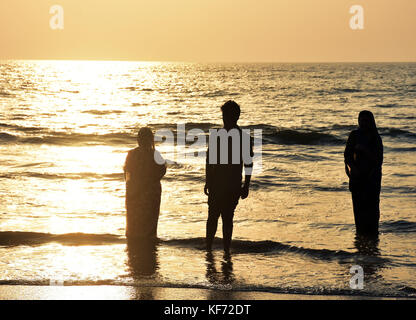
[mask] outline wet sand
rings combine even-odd
[[[11,285],[2,285],[0,288],[0,300],[391,300],[389,299],[398,300],[397,298],[358,296],[301,295],[297,294],[285,294],[261,292],[242,292],[187,288],[140,287],[126,286],[33,286]]]

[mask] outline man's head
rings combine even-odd
[[[240,107],[235,101],[230,100],[225,103],[221,108],[224,126],[226,128],[231,128],[236,126],[241,112]]]

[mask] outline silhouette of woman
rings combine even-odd
[[[160,181],[166,172],[166,167],[163,159],[159,152],[155,150],[154,143],[154,137],[150,128],[144,127],[139,130],[138,135],[138,147],[129,151],[125,162],[124,171],[126,183],[126,205],[127,215],[126,234],[127,238],[156,239],[161,197],[161,185]]]
[[[357,235],[378,236],[378,230],[380,214],[379,206],[381,185],[383,156],[383,147],[382,140],[378,132],[373,114],[369,111],[361,111],[358,118],[359,128],[351,132],[347,142],[344,154],[346,172],[349,178],[349,188],[352,194],[353,208]]]

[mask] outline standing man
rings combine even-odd
[[[209,145],[206,164],[206,183],[204,188],[204,192],[208,197],[208,217],[206,229],[206,249],[211,252],[213,242],[217,229],[218,220],[220,216],[222,217],[223,229],[223,244],[225,253],[229,254],[233,229],[233,220],[234,212],[240,197],[244,199],[248,197],[252,170],[253,166],[253,143],[250,135],[242,131],[237,124],[240,114],[240,107],[235,101],[228,101],[221,108],[224,128],[219,130],[210,130]],[[242,170],[244,165],[245,171],[245,180],[242,186]]]

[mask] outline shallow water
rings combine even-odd
[[[59,278],[67,284],[113,284],[146,286],[187,287],[316,294],[364,294],[380,296],[413,296],[416,291],[416,220],[414,214],[416,195],[415,159],[416,145],[416,64],[215,64],[47,61],[1,61],[0,69],[0,284],[44,284]],[[139,126],[148,125],[156,129],[171,129],[178,136],[177,124],[185,124],[186,130],[199,128],[206,132],[221,125],[219,106],[228,99],[235,99],[242,107],[240,123],[243,128],[262,130],[262,170],[253,177],[249,199],[240,202],[236,212],[232,258],[223,257],[219,239],[212,257],[202,251],[207,209],[204,193],[204,159],[186,159],[183,154],[199,150],[190,143],[176,151],[162,144],[158,148],[166,158],[174,161],[162,182],[163,191],[158,233],[160,241],[154,250],[127,248],[124,238],[125,224],[123,164],[127,151],[135,146],[135,135]],[[385,148],[381,202],[380,238],[378,243],[366,243],[355,239],[351,199],[344,170],[343,151],[349,132],[355,128],[358,112],[366,108],[374,113]],[[350,289],[350,267],[357,264],[364,268],[364,290]]]

